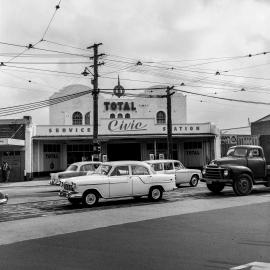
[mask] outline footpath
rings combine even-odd
[[[0,182],[0,190],[1,192],[1,188],[24,187],[33,187],[44,186],[48,186],[49,184],[49,177],[43,177],[41,178],[34,178],[33,180],[27,181],[10,182],[6,183],[4,182]]]

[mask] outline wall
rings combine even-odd
[[[167,113],[167,105],[166,98],[130,98],[124,97],[118,98],[112,95],[105,95],[99,94],[99,118],[109,119],[111,113],[117,114],[120,113],[124,114],[129,113],[132,118],[156,118],[156,113],[161,110]],[[50,121],[50,125],[72,125],[72,114],[76,111],[80,111],[84,117],[87,112],[90,112],[90,122],[92,125],[93,119],[93,108],[92,95],[90,94],[78,98],[50,106],[49,117]],[[186,123],[186,97],[180,93],[175,93],[172,97],[172,123]],[[62,89],[51,96],[51,99],[66,95],[74,94],[75,93],[88,90],[89,87],[82,85],[71,85]],[[111,109],[111,103],[115,103],[124,102],[122,103],[128,102],[130,106],[133,101],[133,108],[130,110],[123,110],[123,106],[114,110]],[[153,92],[156,94],[165,94],[165,90],[158,90]],[[144,90],[148,95],[153,94],[148,90]]]

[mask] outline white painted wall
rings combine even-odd
[[[111,113],[119,114],[120,113],[130,113],[131,118],[156,118],[156,113],[159,111],[167,112],[167,105],[166,98],[131,98],[123,97],[119,98],[109,94],[107,95],[99,94],[99,118],[108,119]],[[80,97],[54,105],[50,106],[49,117],[50,125],[72,125],[72,114],[76,111],[80,111],[84,117],[86,113],[90,111],[90,122],[92,125],[93,119],[93,106],[92,95],[90,94]],[[186,97],[180,93],[175,93],[172,97],[172,123],[186,123],[187,116],[186,115]],[[70,85],[53,94],[51,99],[66,95],[70,95],[78,92],[87,91],[90,87],[83,85]],[[133,102],[136,109],[135,111],[111,110],[107,110],[103,102]],[[151,88],[145,90],[145,93],[149,95],[166,94],[165,90],[151,90]]]

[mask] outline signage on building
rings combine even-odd
[[[132,120],[125,120],[113,119],[115,120],[111,120],[108,124],[108,130],[112,132],[120,132],[133,131],[137,132],[138,131],[143,131],[147,130],[147,124],[144,123],[140,121]]]
[[[221,143],[223,144],[240,145],[258,145],[259,143],[258,136],[254,135],[222,135],[221,138]]]
[[[135,111],[136,109],[135,104],[134,106],[134,102],[104,102],[105,110],[108,111],[108,110],[115,111],[117,110],[122,111],[122,110],[125,111]]]
[[[99,135],[129,135],[135,134],[137,135],[158,134],[167,135],[167,128],[166,124],[157,124],[155,119],[149,118],[141,118],[127,119],[124,118],[120,119],[100,119],[98,129]],[[92,126],[76,126],[36,126],[32,136],[84,136],[93,136],[93,130]],[[200,124],[172,124],[172,135],[183,135],[187,134],[191,135],[202,134],[216,134],[216,131],[212,127],[210,123],[204,123]]]

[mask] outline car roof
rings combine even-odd
[[[173,162],[181,162],[179,160],[167,159],[161,159],[157,160],[147,160],[144,162],[155,164],[153,163],[158,163]]]
[[[100,164],[103,162],[95,161],[83,161],[79,162],[76,162],[69,165],[75,165],[79,166],[89,164]]]
[[[115,166],[122,165],[149,165],[145,162],[141,161],[126,160],[122,160],[124,161],[117,161],[105,162],[102,164],[107,165]]]

